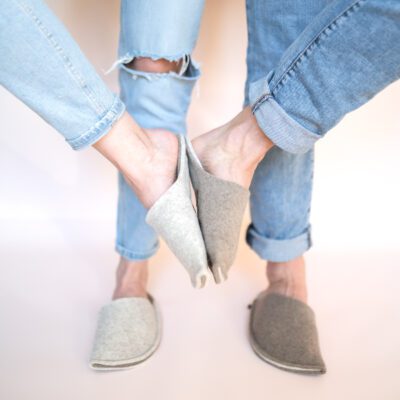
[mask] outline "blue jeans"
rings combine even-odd
[[[307,26],[282,56],[280,60],[268,73],[250,85],[249,90],[250,104],[260,126],[274,144],[286,151],[299,154],[307,151],[348,113],[361,106],[389,84],[400,78],[400,0],[334,0],[327,5]]]
[[[400,2],[396,0],[293,0],[289,10],[277,0],[247,0],[249,43],[247,58],[248,75],[244,105],[250,106],[262,130],[276,145],[258,167],[251,188],[251,203],[252,221],[247,233],[247,242],[263,258],[275,261],[284,261],[301,254],[310,247],[309,214],[312,178],[313,145],[349,112],[359,107],[400,76]],[[124,102],[108,90],[62,25],[40,0],[3,0],[0,10],[0,82],[61,133],[73,149],[81,149],[94,143],[120,118],[126,108],[144,128],[165,128],[182,135],[186,132],[185,119],[193,86],[200,75],[198,65],[190,58],[197,36],[203,5],[201,1],[189,0],[139,0],[122,3],[122,25],[119,54],[121,96]],[[149,258],[157,250],[158,238],[144,222],[145,210],[120,176],[117,249],[127,259]],[[185,60],[179,73],[155,74],[129,70],[125,64],[137,56]]]
[[[125,104],[107,88],[94,69],[84,56],[78,46],[60,22],[41,0],[2,0],[0,8],[0,83],[56,129],[65,139],[74,150],[82,149],[92,144],[105,135],[124,112]]]
[[[186,134],[186,115],[193,87],[200,74],[198,67],[190,56],[195,45],[203,9],[203,3],[196,0],[175,0],[166,2],[162,0],[123,0],[121,10],[121,27],[119,53],[121,95],[130,114],[144,127],[169,129],[179,134]],[[252,221],[247,231],[246,241],[261,258],[274,261],[286,261],[301,255],[311,246],[309,215],[311,198],[314,154],[312,149],[305,154],[295,155],[275,147],[258,166],[251,187],[250,206]],[[312,0],[304,7],[304,0],[293,0],[289,8],[286,3],[276,0],[247,0],[248,40],[247,64],[248,68],[244,106],[249,104],[249,84],[261,78],[277,64],[283,53],[309,23],[327,4],[329,0]],[[156,252],[159,241],[153,229],[145,223],[146,210],[119,173],[119,193],[116,250],[126,259],[135,260],[148,258]],[[142,56],[172,60],[188,59],[188,69],[179,76],[174,73],[157,74],[130,70],[124,65],[137,56]],[[146,15],[156,15],[160,18],[146,19]]]
[[[196,43],[203,6],[203,0],[121,0],[121,27],[118,56],[119,78],[122,98],[130,114],[143,128],[163,128],[179,134],[186,134],[186,114],[189,106],[192,90],[200,74],[199,68],[190,55]],[[158,238],[154,230],[145,222],[146,210],[124,179],[119,173],[119,188],[116,247],[117,252],[126,259],[133,260],[147,259],[157,251],[159,244]],[[179,73],[151,73],[131,70],[125,65],[138,56],[174,60],[183,60],[183,67]]]

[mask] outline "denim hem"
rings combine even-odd
[[[276,101],[270,91],[268,81],[271,75],[271,74],[261,79],[250,84],[249,89],[249,97],[252,111],[260,127],[272,142],[283,150],[292,153],[297,154],[304,153],[312,149],[316,141],[320,139],[322,136],[314,133],[305,128],[287,114],[285,110]]]
[[[66,140],[72,148],[74,150],[80,150],[89,146],[93,144],[103,136],[108,133],[114,123],[121,117],[125,110],[125,104],[121,101],[117,95],[114,96],[114,101],[111,107],[100,120],[95,123],[91,128],[80,136],[76,138],[72,139],[66,139]]]
[[[132,251],[117,243],[116,242],[115,249],[118,253],[119,254],[126,259],[133,261],[138,260],[143,260],[147,259],[151,257],[156,253],[159,248],[159,243],[158,243],[150,250],[146,252],[138,252]]]
[[[285,262],[300,256],[312,247],[312,245],[310,225],[305,232],[294,238],[278,240],[265,237],[261,235],[250,225],[246,233],[246,242],[257,254],[262,259],[274,262]]]

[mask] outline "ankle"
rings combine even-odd
[[[269,283],[269,290],[275,292],[298,299],[305,302],[307,301],[307,291],[305,267],[305,263],[303,257],[299,257],[295,259],[285,262],[268,262],[266,272]]]
[[[109,160],[113,164],[131,181],[134,183],[137,178],[141,176],[140,166],[144,164],[149,164],[154,154],[154,148],[153,144],[145,131],[139,127],[135,121],[125,112],[121,118],[117,121],[110,131],[92,146]]]
[[[251,168],[259,163],[265,155],[273,146],[273,144],[260,128],[254,115],[249,107],[246,107],[233,119],[227,124],[227,131],[225,137],[225,143],[228,148],[235,146],[240,150],[240,159],[242,160],[244,168]]]
[[[147,260],[131,261],[124,259],[122,256],[116,271],[116,286],[114,290],[113,299],[121,297],[146,297],[147,293],[148,269],[148,264]]]

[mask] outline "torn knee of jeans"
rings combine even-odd
[[[179,57],[159,57],[143,55],[126,55],[117,60],[107,72],[108,73],[117,67],[122,69],[131,75],[133,79],[144,78],[151,81],[152,80],[168,77],[178,78],[188,80],[196,80],[200,75],[200,67],[198,63],[194,61],[189,54],[184,54]],[[149,63],[148,68],[144,67],[145,68],[135,69],[135,60],[151,60],[155,63]],[[155,62],[160,60],[164,61],[164,70],[160,72],[156,70],[158,65]]]

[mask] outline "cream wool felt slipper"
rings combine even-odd
[[[234,260],[237,250],[241,225],[246,206],[249,198],[250,192],[249,190],[233,182],[221,179],[207,172],[203,167],[195,152],[189,139],[186,138],[189,163],[189,170],[196,197],[197,209],[197,213],[207,252],[209,265],[217,284],[227,279],[228,271]]]
[[[252,304],[249,328],[250,343],[255,353],[264,361],[283,370],[305,374],[322,374],[326,373],[326,367],[321,355],[314,312],[307,304],[295,299],[279,294],[262,291]]]
[[[191,200],[191,191],[189,171],[186,150],[185,140],[182,135],[178,135],[179,141],[179,152],[177,170],[177,179],[173,184],[155,203],[148,211],[146,217],[146,222],[162,237],[169,247],[189,273],[192,284],[195,288],[200,288],[204,286],[210,274],[208,268],[206,250],[196,213]]]
[[[148,298],[138,297],[131,297],[115,299],[101,308],[99,312],[96,332],[92,351],[89,364],[91,369],[104,371],[109,370],[119,370],[128,369],[146,360],[155,352],[159,345],[161,337],[161,321],[160,314],[153,298],[150,295]]]

